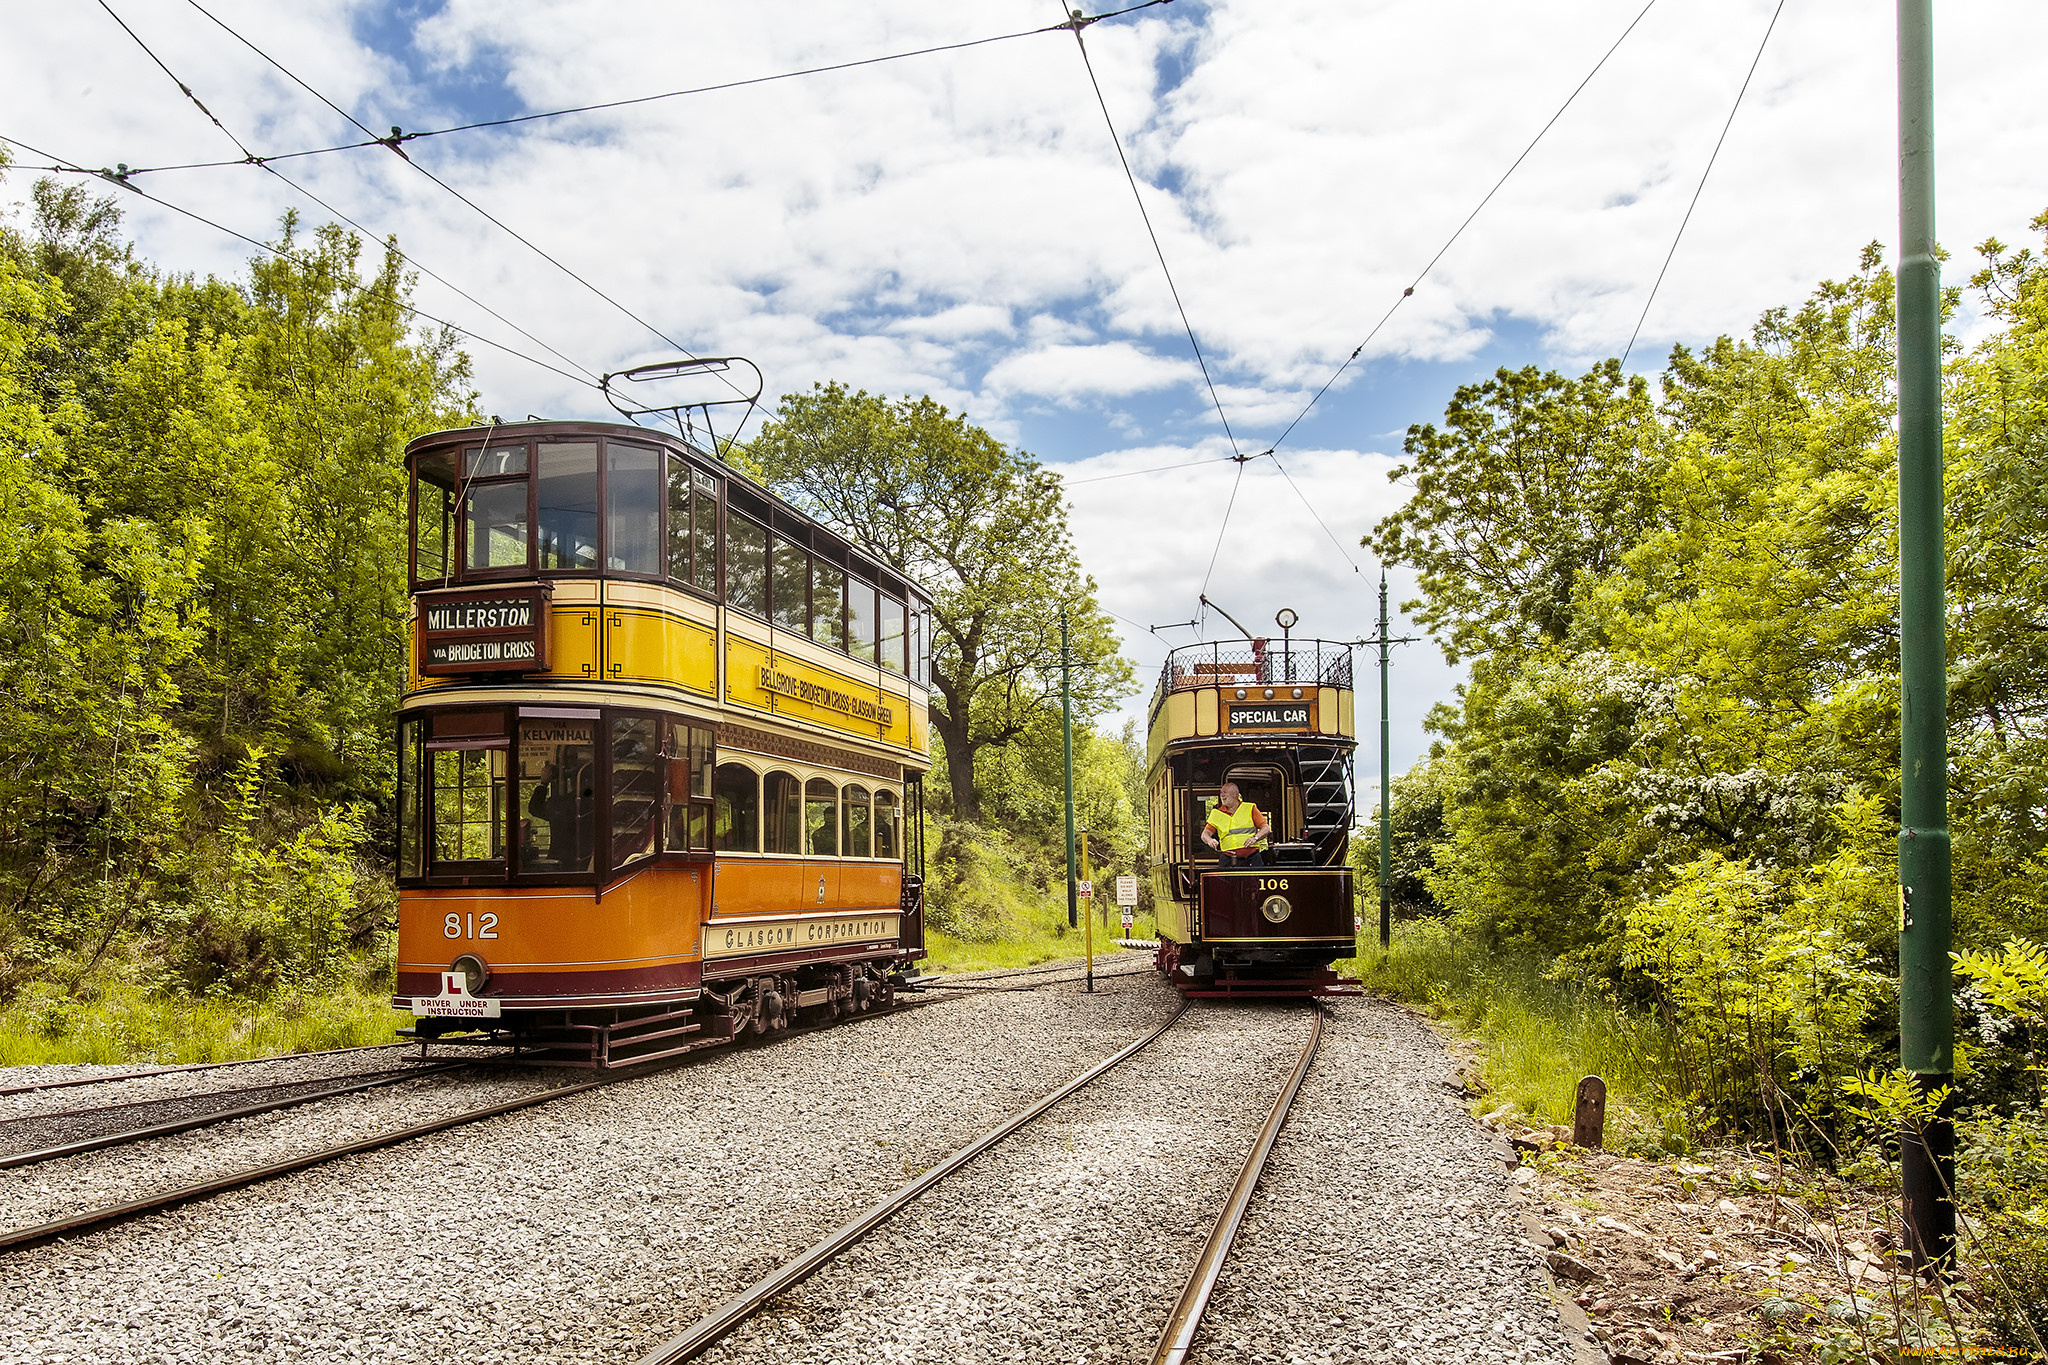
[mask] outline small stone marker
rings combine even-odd
[[[1603,1079],[1595,1074],[1582,1078],[1577,1087],[1573,1142],[1582,1147],[1597,1149],[1603,1146],[1607,1086]]]

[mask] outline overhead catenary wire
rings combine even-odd
[[[394,143],[390,148],[432,182],[570,278],[688,358],[697,359],[694,353],[646,319],[536,244],[400,150]],[[187,0],[192,7],[260,58],[374,140],[374,134],[360,119],[327,97],[268,53],[199,4],[197,0]],[[737,392],[737,386],[722,373],[719,378]]]
[[[390,136],[379,137],[365,128],[366,140],[234,160],[197,161],[131,169],[131,174],[149,174],[179,170],[208,169],[267,161],[298,159],[377,147],[394,149],[399,145],[452,134],[548,120],[843,71],[1066,31],[1068,23],[1058,24],[864,58],[614,100],[422,130],[394,129]],[[1090,22],[1107,20],[1168,3],[1174,0],[1145,0],[1141,3],[1087,17]]]
[[[1753,78],[1772,33],[1784,7],[1784,0],[1779,0],[1750,64],[1686,210],[1620,359],[1620,364],[1625,367],[1641,332],[1657,293],[1673,259],[1734,120]]]
[[[1243,458],[1241,450],[1230,425],[1156,232],[1095,73],[1083,37],[1083,30],[1101,17],[1086,16],[1076,9],[1062,27],[1071,30],[1114,147],[1188,339],[1221,425],[1235,457]]]
[[[110,173],[96,172],[7,134],[0,134],[0,140],[59,164],[57,168],[68,172],[99,174],[110,182],[153,204],[303,268],[305,263],[294,253],[249,235],[153,194]],[[399,302],[398,306],[411,317],[446,329],[470,340],[592,388],[599,387],[587,379],[407,303]]]
[[[385,243],[402,261],[431,278],[583,374],[579,382],[602,385],[592,371],[407,255],[386,237]],[[208,119],[219,132],[247,154],[247,145],[211,111],[184,80],[180,78],[142,37],[104,0],[98,0],[100,6],[142,51]],[[263,168],[297,193],[372,238],[379,236],[270,165],[257,161]],[[193,8],[213,17],[195,3]]]
[[[1285,440],[1330,389],[1358,359],[1407,299],[1411,297],[1443,257],[1543,139],[1658,1],[1648,0],[1645,4],[1514,160],[1397,297],[1368,333],[1268,448],[1268,454]]]

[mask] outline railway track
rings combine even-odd
[[[0,1121],[0,1169],[9,1169],[174,1134],[446,1072],[467,1063],[411,1063],[401,1067],[337,1077],[307,1078],[15,1116]]]
[[[432,1120],[110,1205],[90,1209],[29,1227],[0,1232],[0,1252],[25,1249],[110,1226],[358,1154],[369,1152],[638,1078],[685,1064],[701,1054],[695,1052],[638,1068],[624,1068],[590,1080],[542,1088],[534,1093],[447,1115]],[[319,1093],[240,1106],[227,1111],[160,1122],[63,1145],[0,1157],[0,1169],[31,1164],[205,1127],[238,1118],[395,1083],[428,1073],[416,1063],[407,1073],[369,1084],[336,1086]],[[750,1046],[772,1046],[775,1042],[843,1025],[828,1023],[794,1027]],[[939,1003],[947,997],[899,998],[895,1009],[874,1019]],[[475,1059],[426,1064],[436,1072],[479,1065]],[[128,1073],[107,1079],[132,1079],[184,1069],[165,1068],[143,1073]],[[196,1102],[223,1092],[202,1092],[177,1099]],[[1025,989],[1060,983],[1058,978],[1027,983]],[[1042,975],[1057,968],[1024,969],[1017,974]],[[8,1124],[0,1123],[0,1146],[5,1146]],[[100,1106],[102,1112],[126,1106]],[[235,1064],[200,1064],[200,1068]]]
[[[1172,1015],[1144,1036],[1016,1114],[870,1208],[832,1231],[799,1255],[735,1295],[681,1333],[640,1357],[636,1365],[680,1365],[706,1352],[783,1295],[845,1253],[948,1178],[1159,1040],[1187,1014],[1190,1005],[1182,1000]],[[1156,1365],[1180,1365],[1184,1362],[1269,1154],[1317,1053],[1323,1028],[1324,1010],[1311,1004],[1311,1025],[1308,1039],[1245,1160],[1150,1357]]]
[[[0,1087],[0,1097],[52,1090],[123,1082],[165,1076],[270,1063],[293,1062],[307,1059],[409,1047],[410,1043],[399,1042],[299,1053],[278,1054],[216,1062],[188,1063],[79,1077],[73,1077]]]

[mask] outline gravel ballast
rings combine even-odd
[[[706,1054],[679,1068],[331,1164],[8,1258],[0,1284],[0,1361],[632,1361],[847,1218],[1167,1018],[1179,1003],[1150,973],[1103,980],[1093,997],[1055,976],[1042,990],[944,992],[940,1003]],[[1198,1006],[1159,1042],[953,1177],[717,1349],[725,1360],[1104,1360],[1143,1357],[1305,1035],[1306,1005]],[[1501,1163],[1442,1083],[1450,1068],[1428,1027],[1390,1005],[1342,1001],[1233,1253],[1199,1349],[1202,1360],[1571,1360],[1570,1349],[1514,1218]],[[14,1227],[174,1180],[155,1169],[182,1161],[212,1174],[277,1158],[208,1131],[0,1174],[0,1220]],[[471,1108],[491,1090],[570,1078],[525,1076],[323,1102],[247,1123],[293,1119],[324,1143],[420,1120],[449,1093]]]

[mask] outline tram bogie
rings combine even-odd
[[[1355,746],[1350,647],[1325,641],[1251,639],[1184,647],[1169,654],[1152,701],[1147,770],[1155,900],[1159,927],[1158,967],[1181,992],[1194,996],[1261,997],[1351,993],[1330,965],[1357,952],[1354,880],[1345,859],[1354,807],[1351,760]],[[1227,790],[1264,820],[1270,836],[1255,862],[1221,858],[1200,836]]]
[[[604,1067],[884,1006],[923,953],[921,783],[930,758],[924,647],[930,604],[914,585],[687,441],[634,425],[533,422],[439,433],[411,442],[414,601],[407,683],[399,719],[400,919],[396,1005],[417,1015],[413,1037],[515,1044],[522,1052]]]

